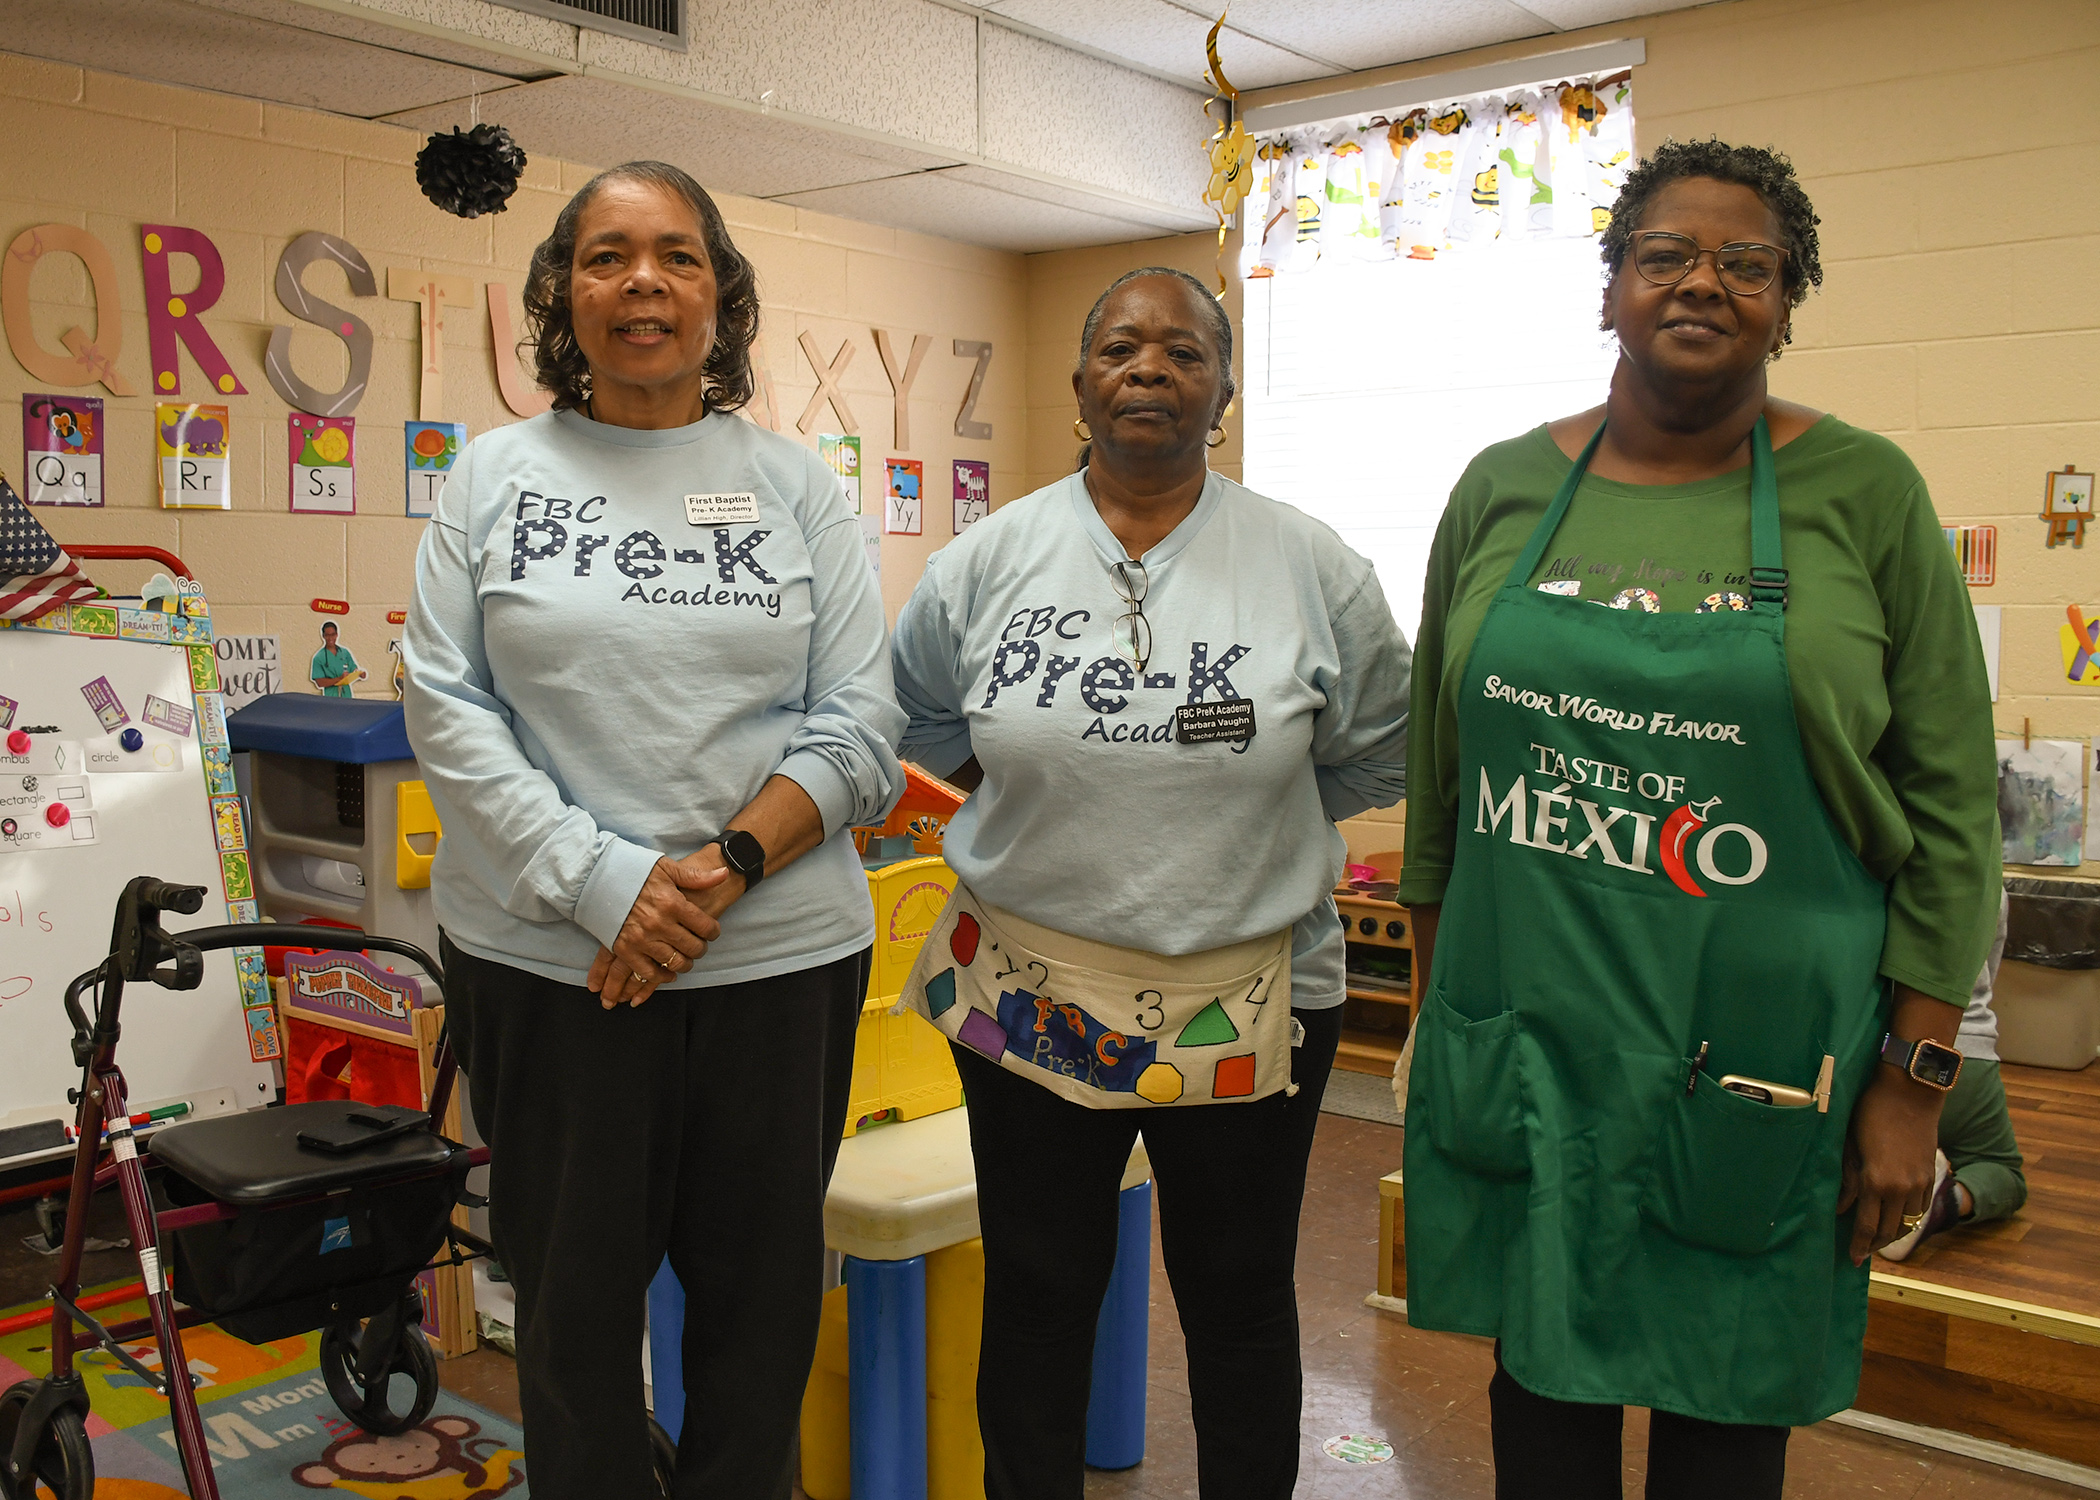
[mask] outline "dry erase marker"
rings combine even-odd
[[[127,1123],[134,1128],[178,1117],[190,1112],[192,1106],[187,1102],[179,1102],[129,1116]],[[68,1125],[65,1129],[68,1141],[77,1141],[80,1135],[76,1126]],[[107,1125],[102,1133],[107,1134]]]

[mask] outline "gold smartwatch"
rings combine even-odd
[[[1885,1035],[1880,1051],[1881,1060],[1895,1067],[1915,1082],[1944,1093],[1954,1086],[1962,1067],[1962,1055],[1954,1049],[1931,1040],[1909,1041],[1897,1038],[1891,1033]]]

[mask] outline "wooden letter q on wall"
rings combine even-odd
[[[113,261],[102,241],[79,227],[62,224],[39,224],[21,232],[10,245],[0,275],[0,315],[11,350],[22,367],[41,382],[62,387],[78,387],[100,382],[114,395],[129,396],[136,392],[115,368],[122,341],[119,293]],[[60,340],[71,353],[63,356],[47,352],[35,339],[30,310],[30,283],[36,263],[44,253],[56,251],[76,255],[88,270],[97,311],[96,335],[92,341],[78,326],[64,330]]]

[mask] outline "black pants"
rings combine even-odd
[[[1275,1094],[1254,1103],[1111,1110],[1086,1109],[960,1045],[954,1048],[965,1085],[986,1258],[986,1287],[978,1398],[988,1500],[1078,1500],[1083,1491],[1085,1432],[1095,1332],[1116,1249],[1120,1176],[1141,1128],[1153,1169],[1164,1256],[1185,1338],[1203,1500],[1289,1500],[1298,1469],[1301,1379],[1294,1274],[1299,1212],[1318,1107],[1340,1034],[1341,1010],[1297,1011],[1307,1035],[1293,1056],[1297,1095]]]
[[[469,1080],[474,1118],[490,1146],[492,1237],[516,1290],[519,1390],[531,1487],[536,1500],[637,1500],[656,1493],[646,1435],[640,1361],[647,1287],[667,1252],[687,1295],[683,1363],[688,1408],[680,1443],[676,1494],[684,1499],[787,1500],[801,1398],[813,1357],[822,1287],[822,1204],[842,1132],[869,953],[750,983],[658,993],[642,1006],[605,1011],[591,992],[470,956],[443,942],[448,1020]]]
[[[1501,1365],[1498,1344],[1496,1370],[1489,1387],[1497,1500],[1619,1500],[1622,1495],[1622,1407],[1562,1401],[1538,1395],[1522,1387]],[[1726,1424],[1655,1411],[1650,1419],[1646,1500],[1780,1500],[1790,1428]]]

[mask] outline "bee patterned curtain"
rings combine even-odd
[[[1396,119],[1360,117],[1260,138],[1249,206],[1263,205],[1261,222],[1249,227],[1250,278],[1308,270],[1324,260],[1431,259],[1454,250],[1478,250],[1506,241],[1599,235],[1634,155],[1630,72],[1609,77],[1565,82],[1416,109]]]

